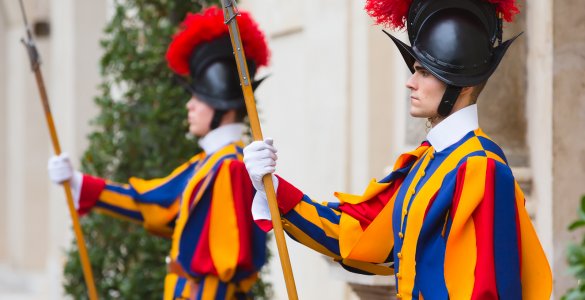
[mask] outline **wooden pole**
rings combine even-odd
[[[56,155],[61,154],[61,149],[56,129],[54,123],[45,86],[44,81],[40,67],[40,59],[29,28],[22,0],[20,0],[20,4],[27,32],[27,40],[22,40],[27,50],[38,88],[54,151]],[[74,205],[73,197],[69,180],[62,184],[66,195],[68,207],[73,223],[74,232],[79,250],[79,254],[82,265],[85,282],[88,289],[88,295],[90,300],[97,300],[98,297],[88,256],[86,247],[77,212]]]
[[[223,3],[225,20],[228,27],[236,61],[241,84],[254,141],[263,141],[263,137],[255,102],[252,86],[252,78],[250,78],[240,34],[237,22],[237,13],[235,4],[235,0],[222,0]],[[263,178],[264,185],[268,200],[277,247],[285,281],[289,300],[294,300],[298,299],[294,278],[290,261],[283,228],[271,174],[267,174]]]

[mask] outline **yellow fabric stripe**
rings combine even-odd
[[[353,248],[359,241],[363,233],[363,231],[359,221],[347,214],[342,214],[339,225],[340,229],[339,246],[340,251],[340,255],[345,258],[349,257]]]
[[[340,203],[357,204],[368,200],[377,195],[386,189],[391,183],[380,183],[373,179],[372,179],[366,188],[366,189],[362,195],[355,195],[338,192],[333,193],[340,201]]]
[[[396,162],[395,161],[394,170],[396,170],[403,167],[406,161],[412,157],[413,156],[417,157],[417,160],[426,152],[429,147],[430,146],[419,146],[418,148],[410,152],[400,155]]]
[[[164,285],[164,289],[163,300],[174,300],[174,294],[175,288],[178,278],[179,277],[175,274],[167,274],[165,278]]]
[[[507,164],[506,163],[500,156],[493,152],[485,150],[487,157],[499,162],[503,164]]]
[[[406,215],[406,211],[410,197],[416,193],[415,188],[420,180],[423,176],[425,172],[424,171],[427,167],[429,163],[431,158],[434,157],[434,148],[429,148],[429,150],[423,158],[422,162],[415,175],[410,185],[407,190],[403,204],[403,210],[401,214],[401,228],[403,228]],[[431,199],[426,199],[429,200]]]
[[[414,200],[408,213],[408,221],[404,235],[404,241],[402,249],[402,258],[399,272],[402,278],[399,284],[400,292],[406,300],[412,299],[412,291],[414,286],[415,272],[415,261],[418,238],[423,224],[425,212],[432,197],[440,188],[447,173],[454,169],[464,156],[477,150],[482,148],[481,144],[477,138],[473,137],[466,141],[451,153],[441,164],[431,176],[426,183],[416,195]],[[434,148],[430,147],[425,158],[419,169],[420,174],[416,174],[415,179],[407,189],[411,195],[428,163],[427,157],[434,155]],[[408,204],[408,195],[404,201],[404,209]],[[455,299],[465,299],[463,298],[452,298]]]
[[[332,258],[336,261],[343,261],[343,263],[351,267],[368,272],[373,274],[382,275],[389,275],[393,274],[393,269],[388,267],[365,262],[351,260],[349,259],[343,259],[320,244],[307,235],[301,230],[293,224],[289,222],[285,219],[283,219],[283,226],[286,231],[291,235],[299,242],[304,245],[309,247],[314,250],[328,256]],[[342,217],[346,215],[343,213]]]
[[[298,205],[294,207],[294,211],[295,211],[299,214],[305,219],[310,222],[314,225],[322,229],[325,233],[328,236],[335,239],[339,239],[339,225],[331,222],[325,218],[321,218],[318,213],[316,208],[312,205],[303,201],[301,201]]]
[[[207,176],[214,165],[223,157],[237,152],[236,148],[232,143],[214,153],[205,163],[196,170],[194,175],[188,183],[183,193],[179,214],[175,227],[170,255],[172,259],[176,259],[178,255],[180,238],[190,212],[189,199],[193,191],[199,182]],[[196,197],[192,205],[195,205],[198,200]],[[203,187],[199,190],[201,192],[206,189]]]
[[[159,206],[155,204],[138,204],[139,209],[144,217],[144,226],[146,230],[153,231],[159,231],[162,229],[168,229],[168,223],[172,221],[176,216],[178,212],[179,208],[179,201],[174,201],[171,206],[167,208]]]
[[[184,287],[182,292],[181,295],[184,299],[191,299],[191,289],[194,284],[194,283],[193,279],[187,279],[187,280]]]
[[[226,290],[225,297],[224,299],[228,300],[235,299],[236,285],[232,283],[228,283],[227,286]]]
[[[385,276],[390,276],[394,274],[394,269],[390,267],[382,265],[380,265],[347,259],[342,259],[342,263],[350,267],[367,272],[373,274]]]
[[[218,278],[214,276],[206,276],[202,285],[201,283],[199,289],[203,289],[201,299],[204,300],[214,300],[215,298],[219,283]]]
[[[239,238],[239,233],[233,196],[228,162],[223,164],[217,175],[213,189],[213,198],[211,202],[210,215],[209,238],[209,244],[211,257],[220,279],[225,282],[229,281],[233,276],[236,270],[239,251],[240,251]]]
[[[343,235],[340,236],[340,251],[343,257],[353,260],[377,263],[384,263],[394,246],[394,242],[392,228],[392,216],[394,204],[397,193],[395,193],[389,201],[366,229],[365,231],[361,232],[361,227],[356,220],[354,225],[347,222],[341,223]]]
[[[475,269],[477,258],[475,227],[472,215],[483,199],[485,191],[487,164],[487,157],[472,157],[467,160],[467,165],[460,200],[453,221],[446,247],[445,262],[445,282],[451,299],[470,299],[473,292],[475,280]]]
[[[325,247],[317,242],[308,235],[306,234],[292,223],[282,218],[283,228],[299,242],[304,245],[309,247],[314,250],[323,254],[331,257],[337,260],[341,260],[341,257],[334,253],[330,251]]]
[[[189,161],[176,168],[172,173],[167,176],[163,178],[151,179],[147,180],[139,178],[133,177],[129,178],[129,182],[138,193],[143,194],[147,193],[165,184],[170,181],[178,175],[186,170],[191,165],[199,160],[203,157],[203,153],[200,153],[191,158]]]
[[[110,210],[104,209],[100,207],[95,207],[91,210],[94,211],[94,212],[110,216],[119,219],[131,222],[136,224],[143,225],[142,221],[128,217],[124,215],[116,213]]]
[[[258,273],[254,273],[248,277],[238,282],[238,289],[241,291],[246,292],[246,293],[250,291],[258,279]]]
[[[515,187],[516,206],[518,211],[521,240],[521,259],[522,263],[521,268],[521,275],[522,293],[523,299],[527,300],[548,299],[552,292],[552,273],[545,254],[540,243],[524,205],[524,196],[518,184],[516,182]]]
[[[133,198],[129,196],[105,189],[100,193],[99,198],[101,202],[130,211],[138,212],[139,210]]]

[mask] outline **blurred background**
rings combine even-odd
[[[372,177],[381,178],[399,154],[418,145],[425,137],[425,122],[408,117],[406,80],[409,74],[402,59],[390,41],[363,11],[364,0],[242,0],[239,7],[250,10],[266,34],[272,51],[271,66],[262,73],[271,75],[256,93],[264,134],[273,137],[279,150],[278,173],[316,199],[333,200],[333,191],[360,193]],[[511,48],[479,99],[480,125],[506,152],[516,177],[527,196],[527,206],[552,267],[554,276],[554,298],[558,299],[570,288],[577,286],[577,279],[568,271],[567,246],[581,242],[583,232],[566,229],[578,216],[585,184],[585,9],[580,0],[518,2],[522,12],[512,24],[505,24],[505,38],[524,32]],[[25,50],[20,41],[25,34],[18,0],[0,0],[0,299],[64,299],[63,270],[73,235],[63,191],[49,183],[46,166],[52,150],[37,90]],[[100,60],[104,51],[100,46],[104,28],[114,14],[114,0],[24,0],[43,63],[42,67],[62,148],[69,153],[77,165],[88,145],[88,134],[93,131],[89,121],[99,114],[94,98],[100,94]],[[355,275],[344,271],[328,259],[287,239],[300,299],[388,299],[392,278]],[[286,299],[286,292],[278,259],[273,256],[263,279],[272,284],[273,299]],[[405,32],[396,33],[406,40]]]

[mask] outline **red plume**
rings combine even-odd
[[[375,19],[375,23],[381,25],[398,30],[404,28],[407,15],[412,0],[367,0],[365,6],[366,13]]]
[[[386,26],[392,29],[399,30],[404,28],[407,16],[412,0],[366,0],[365,10],[371,17],[375,19],[375,24]],[[504,20],[510,22],[513,20],[513,16],[519,13],[519,10],[516,5],[516,0],[485,0],[495,5],[497,12],[502,14]]]
[[[192,52],[199,44],[210,41],[224,35],[229,34],[228,28],[224,23],[223,9],[213,6],[199,13],[195,14],[189,13],[180,26],[180,31],[173,37],[166,54],[167,63],[172,70],[181,75],[189,75],[189,58]],[[263,33],[248,12],[240,10],[241,16],[237,17],[238,24],[242,41],[247,59],[251,59],[256,63],[257,67],[266,66],[268,63],[270,53]]]
[[[489,2],[495,5],[498,13],[501,13],[504,20],[508,22],[512,22],[513,21],[513,17],[520,12],[517,6],[516,5],[516,1],[514,0],[486,0]]]

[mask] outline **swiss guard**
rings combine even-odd
[[[125,185],[75,172],[67,156],[52,157],[49,162],[49,176],[56,184],[70,179],[79,213],[83,214],[94,211],[140,223],[150,232],[173,239],[168,262],[169,272],[165,280],[164,299],[249,299],[251,288],[257,280],[259,271],[265,262],[266,234],[254,222],[250,211],[254,192],[245,169],[233,167],[242,159],[243,137],[247,127],[243,124],[246,114],[244,101],[230,39],[222,10],[216,7],[211,7],[200,13],[188,15],[170,44],[166,57],[170,68],[181,77],[180,81],[189,92],[191,97],[187,104],[189,132],[199,138],[199,144],[204,151],[197,154],[164,178],[146,180],[133,177]],[[248,12],[240,10],[239,25],[252,79],[258,68],[268,65],[269,52],[264,35]],[[261,82],[255,81],[254,88]]]
[[[513,0],[367,0],[366,11],[380,24],[396,29],[407,27],[410,46],[389,35],[412,73],[405,86],[410,90],[410,116],[427,119],[431,127],[426,138],[417,149],[401,155],[395,162],[393,171],[381,180],[372,180],[361,195],[334,193],[338,201],[324,203],[315,201],[285,180],[274,175],[278,202],[285,229],[296,241],[330,257],[352,272],[396,276],[396,298],[407,299],[467,300],[472,299],[551,299],[552,277],[548,262],[525,207],[525,198],[513,175],[503,151],[478,125],[477,102],[480,93],[514,39],[502,42],[502,22],[510,20],[518,11]],[[244,162],[254,185],[259,192],[264,189],[261,177],[275,171],[276,158],[273,140],[253,142],[244,149]],[[254,197],[253,213],[259,224],[269,231],[270,225],[265,193],[258,192]],[[312,171],[310,166],[306,171],[309,177]]]

